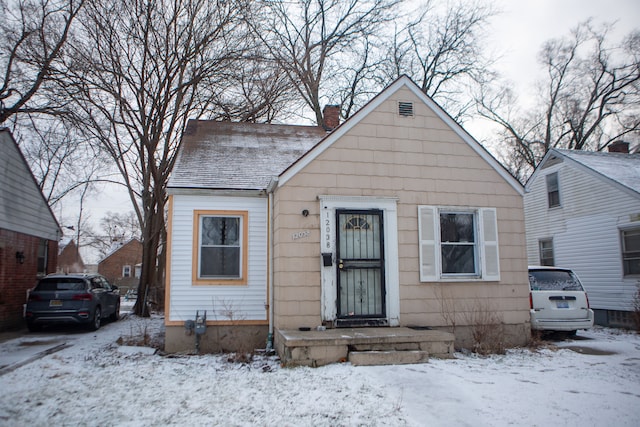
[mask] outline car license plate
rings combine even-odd
[[[50,300],[50,307],[60,307],[64,304],[62,304],[62,300]]]
[[[557,308],[561,309],[565,309],[569,308],[569,303],[566,301],[557,301]]]

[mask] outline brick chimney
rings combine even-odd
[[[323,126],[326,131],[331,131],[339,126],[340,122],[340,105],[326,105],[323,110]]]
[[[628,154],[629,152],[629,144],[628,142],[620,141],[615,141],[608,146],[608,151],[612,153],[624,153]]]

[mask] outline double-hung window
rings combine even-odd
[[[553,239],[539,239],[539,253],[540,265],[545,266],[553,266],[555,265],[553,245]]]
[[[194,252],[197,256],[194,263],[194,282],[202,284],[246,284],[247,212],[239,212],[196,211],[194,220],[196,230],[194,238]]]
[[[420,245],[420,281],[459,280],[486,280],[496,281],[500,278],[496,213],[494,208],[473,208],[465,209],[430,206],[418,206]]]
[[[627,230],[622,230],[621,234],[622,244],[622,257],[624,274],[625,276],[636,275],[640,275],[640,229],[631,229]]]
[[[455,212],[441,211],[439,215],[442,270],[442,274],[447,275],[468,275],[477,276],[478,272],[477,265],[477,241],[475,220],[475,216],[473,212]]]
[[[554,172],[547,175],[546,180],[548,200],[548,207],[551,208],[560,206],[560,195],[558,179],[558,173]]]

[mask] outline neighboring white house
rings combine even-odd
[[[615,149],[622,147],[622,152],[590,152],[574,150],[552,149],[545,156],[525,186],[525,212],[528,261],[530,265],[552,265],[572,268],[579,276],[586,288],[591,306],[596,311],[596,324],[618,326],[630,326],[632,321],[631,315],[634,296],[640,279],[640,154],[629,154],[627,143],[614,144]]]

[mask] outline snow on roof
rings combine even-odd
[[[328,134],[321,127],[246,123],[191,120],[183,137],[182,146],[168,184],[169,188],[197,188],[243,190],[263,190],[267,188],[271,179],[279,174],[309,150]]]
[[[601,175],[635,192],[640,193],[640,154],[613,153],[607,152],[594,152],[578,150],[555,149],[555,151],[568,158],[583,165]]]
[[[64,236],[59,240],[58,247],[59,253],[69,244],[73,241],[73,238],[72,237]]]

